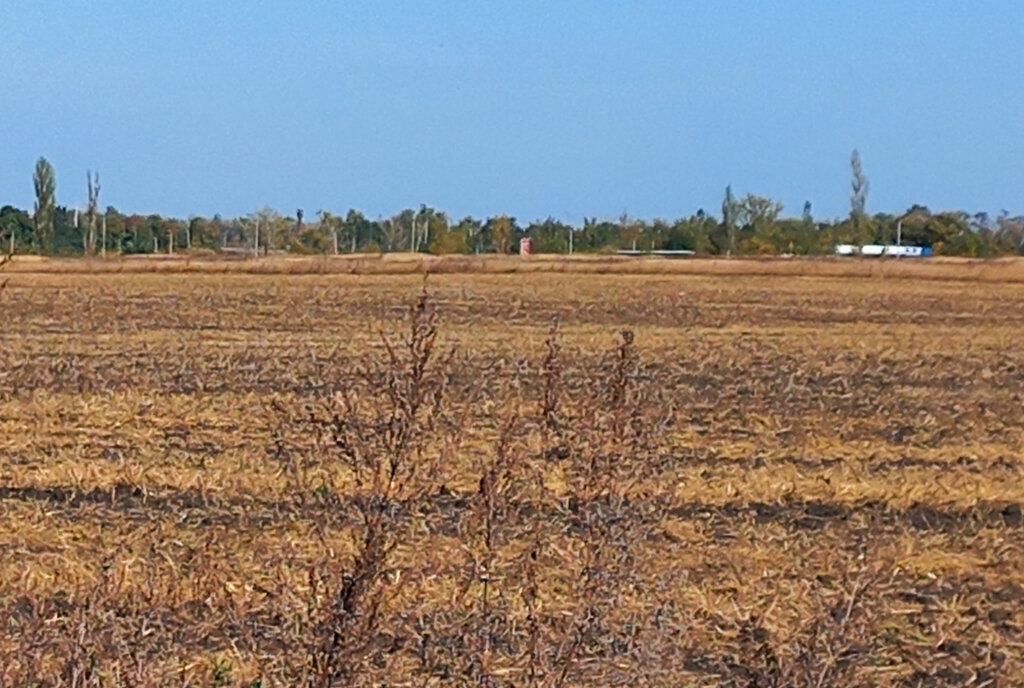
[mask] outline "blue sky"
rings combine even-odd
[[[134,212],[237,215],[267,204],[284,212],[361,209],[372,217],[425,203],[459,216],[508,213],[527,221],[550,216],[579,223],[584,216],[679,217],[703,208],[718,212],[724,187],[771,196],[797,216],[808,199],[819,217],[845,215],[849,208],[849,155],[857,147],[871,182],[868,211],[899,211],[916,202],[938,209],[1024,213],[1024,2],[812,0],[766,3],[733,1],[396,1],[0,0],[0,202],[31,208],[33,161],[45,154],[57,169],[59,203],[85,204],[87,169],[100,171],[103,203]]]

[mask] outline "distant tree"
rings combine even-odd
[[[14,254],[20,245],[22,252],[35,248],[32,244],[34,237],[32,220],[26,212],[9,205],[0,208],[0,244],[8,254]]]
[[[53,230],[50,253],[54,255],[72,255],[82,252],[82,242],[83,236],[80,229],[81,219],[78,210],[57,205],[53,214]]]
[[[1020,255],[1024,255],[1024,216],[1011,217],[1007,211],[1003,210],[996,219],[994,233],[996,238],[1005,248],[1006,252]]]
[[[804,203],[801,221],[806,231],[813,231],[815,228],[811,202],[809,200]]]
[[[637,242],[642,234],[643,228],[642,224],[624,212],[619,218],[620,231],[619,232],[619,248],[637,250]]]
[[[413,230],[412,225],[414,219],[412,211],[406,210],[389,218],[383,219],[377,223],[381,233],[382,249],[386,252],[402,251],[406,246],[406,240],[411,238]]]
[[[656,249],[660,250],[666,248],[665,244],[669,240],[669,236],[672,232],[672,226],[668,221],[661,218],[657,218],[652,222],[642,224],[643,235],[639,242],[644,248],[652,251]]]
[[[176,238],[181,228],[180,224],[171,218],[166,218],[158,214],[152,214],[146,217],[146,221],[153,239],[153,252],[160,252],[160,240],[162,239],[167,254],[171,256],[182,243]]]
[[[461,226],[451,227],[440,227],[430,232],[431,237],[428,248],[429,252],[436,255],[453,254],[465,254],[471,252],[466,231]]]
[[[434,209],[422,204],[419,209],[415,214],[412,220],[412,231],[410,243],[410,250],[414,252],[419,252],[423,250],[429,250],[431,221],[436,213]]]
[[[143,235],[146,230],[145,218],[137,214],[123,217],[124,232],[121,238],[120,247],[121,252],[127,254],[148,252],[152,246],[152,237],[146,242],[147,237]],[[148,248],[143,246],[144,243],[148,243]]]
[[[253,212],[243,222],[250,246],[254,257],[259,257],[261,248],[261,241],[260,237],[261,231],[261,218],[258,212]]]
[[[317,235],[318,243],[323,243],[330,246],[331,252],[336,255],[339,253],[339,234],[342,223],[342,219],[331,212],[326,210],[321,210],[318,212],[319,224],[319,231]]]
[[[861,158],[859,153],[855,148],[851,155],[851,219],[854,225],[855,232],[859,235],[863,233],[866,219],[866,203],[870,185],[869,180],[863,170]]]
[[[737,203],[738,214],[743,220],[745,224],[744,230],[747,237],[744,247],[744,252],[751,253],[769,253],[789,251],[791,241],[781,233],[776,223],[783,209],[781,204],[769,198],[748,193],[742,200]]]
[[[97,234],[98,206],[98,202],[100,190],[99,173],[94,174],[90,171],[87,171],[87,222],[86,233],[83,242],[83,249],[86,254],[90,255],[95,253]]]
[[[736,243],[736,229],[738,221],[739,208],[730,185],[727,185],[722,204],[722,223],[727,239],[727,246],[726,253],[730,255],[735,251]]]
[[[924,205],[914,205],[901,216],[903,241],[907,244],[929,246],[938,254],[978,256],[986,252],[981,245],[977,234],[970,230],[970,218],[966,213],[956,212],[947,212],[933,213]]]
[[[379,251],[381,239],[381,232],[379,226],[365,217],[363,213],[356,209],[350,209],[347,213],[342,227],[343,235],[350,247],[350,251],[354,253],[360,250],[364,250],[372,244],[375,251]]]
[[[712,239],[718,228],[718,222],[702,210],[698,211],[689,217],[676,220],[669,228],[664,239],[664,248],[671,250],[691,250],[701,254],[711,253],[713,248]]]
[[[501,215],[489,219],[486,224],[485,229],[488,233],[493,251],[500,254],[510,252],[512,240],[515,235],[516,228],[514,219],[506,215]]]
[[[287,222],[279,212],[268,206],[264,206],[250,215],[250,223],[252,234],[254,251],[258,256],[261,250],[264,256],[270,251],[281,247],[283,229],[287,226]]]
[[[40,157],[36,164],[33,178],[34,182],[36,200],[33,219],[35,232],[40,252],[45,254],[52,253],[54,246],[56,204],[55,197],[56,184],[54,168],[44,157]]]
[[[119,252],[125,252],[124,242],[127,236],[125,221],[124,217],[114,206],[108,206],[103,214],[101,221],[101,227],[103,236],[101,240],[101,245],[105,250],[112,248]]]
[[[482,230],[483,226],[480,221],[470,216],[468,216],[460,220],[456,228],[466,236],[467,245],[470,252],[478,254],[482,251]]]
[[[983,250],[979,243],[977,235],[971,232],[969,228],[969,217],[966,213],[955,211],[936,213],[930,218],[925,227],[927,236],[924,243],[931,246],[936,253],[951,255],[962,255],[974,257],[980,256]]]
[[[221,232],[218,226],[219,219],[212,220],[199,216],[192,216],[187,223],[187,245],[191,248],[214,249],[220,248],[222,244]]]
[[[737,204],[740,215],[755,233],[766,230],[776,222],[780,216],[783,209],[783,205],[767,197],[752,194],[748,194]]]
[[[229,220],[219,219],[219,230],[222,234],[221,246],[228,246],[249,251],[253,251],[253,234],[251,230],[250,218],[246,216],[233,218]]]
[[[575,229],[550,217],[542,222],[535,222],[526,227],[525,232],[532,242],[533,250],[538,253],[564,253],[568,251],[569,237]]]

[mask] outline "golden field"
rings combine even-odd
[[[433,255],[418,253],[316,255],[275,254],[255,259],[243,253],[227,254],[180,253],[172,255],[153,254],[79,258],[52,258],[29,255],[16,257],[6,268],[9,272],[44,274],[137,274],[166,273],[243,274],[513,274],[553,273],[723,275],[807,277],[869,277],[879,279],[955,280],[999,283],[1024,282],[1024,258],[977,259],[956,257],[934,257],[922,260],[825,257],[799,257],[767,256],[666,258],[650,256],[633,257],[596,254],[541,254],[525,257],[506,255]]]
[[[367,267],[375,259],[305,259],[261,261],[170,260],[168,268],[129,261],[15,261],[8,265],[0,357],[0,686],[289,685],[1010,686],[1024,684],[1024,430],[1020,421],[1024,375],[1024,269],[1017,262],[667,261],[456,260],[392,271]],[[419,316],[408,315],[425,285],[429,298]]]

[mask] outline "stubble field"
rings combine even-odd
[[[1024,284],[936,279],[717,275],[446,274],[430,276],[422,309],[409,314],[425,285],[420,275],[52,274],[14,272],[4,293],[0,340],[0,685],[404,685],[1011,686],[1024,684],[1024,540],[1021,397],[1024,392]]]

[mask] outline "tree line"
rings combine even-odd
[[[847,217],[825,220],[814,217],[810,202],[804,204],[800,217],[783,216],[784,205],[758,194],[737,195],[727,186],[719,215],[701,209],[683,218],[645,220],[624,214],[615,220],[586,219],[578,226],[549,218],[524,224],[507,215],[454,219],[442,211],[425,205],[405,209],[391,216],[371,219],[355,208],[342,215],[321,209],[312,219],[299,210],[289,217],[267,206],[243,217],[171,217],[123,213],[113,206],[100,207],[100,176],[90,171],[86,175],[88,200],[85,210],[57,205],[55,170],[45,158],[38,159],[33,177],[36,201],[31,212],[7,204],[0,209],[0,251],[49,255],[88,255],[207,252],[331,254],[389,252],[423,252],[437,254],[514,253],[521,238],[530,237],[534,253],[613,253],[620,250],[689,250],[701,255],[818,255],[832,253],[836,244],[901,243],[931,247],[936,254],[982,257],[1024,254],[1024,216],[953,211],[936,212],[916,204],[901,214],[866,212],[869,183],[856,150],[851,157],[851,211]]]

